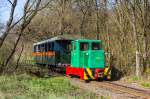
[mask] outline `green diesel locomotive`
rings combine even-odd
[[[71,63],[69,67],[68,65],[66,68],[66,76],[72,75],[76,75],[80,77],[80,78],[85,80],[96,79],[107,77],[107,79],[110,79],[111,75],[111,73],[110,69],[105,67],[105,53],[102,47],[102,41],[100,40],[93,40],[82,39],[78,40],[72,41],[71,59]]]

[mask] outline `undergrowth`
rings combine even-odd
[[[56,77],[44,78],[30,77],[32,76],[25,74],[21,74],[23,75],[1,76],[0,79],[0,99],[97,99],[97,96],[94,94],[90,92],[83,90],[80,89],[70,84],[69,80],[63,77]]]
[[[146,79],[144,79],[143,75],[142,77],[132,76],[129,78],[128,77],[128,82],[133,83],[131,82],[135,82],[142,86],[146,88],[150,88],[150,81]]]

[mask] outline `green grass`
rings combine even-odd
[[[150,82],[147,80],[143,79],[143,77],[132,76],[131,75],[129,79],[128,77],[128,82],[133,83],[134,82],[146,88],[150,88]]]
[[[22,74],[23,75],[1,76],[0,77],[0,99],[97,99],[97,96],[94,94],[90,92],[83,90],[80,89],[70,84],[69,80],[64,77],[59,77],[43,78],[31,77],[30,75]]]
[[[140,78],[136,76],[131,76],[129,80],[128,78],[129,82],[135,82],[140,80],[142,78]]]
[[[146,88],[150,88],[150,82],[141,82],[141,85]]]

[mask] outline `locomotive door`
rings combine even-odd
[[[88,67],[89,53],[89,43],[85,42],[81,42],[80,45],[80,58],[81,60],[80,65],[81,63],[83,67],[86,68]]]
[[[74,41],[71,42],[72,47],[71,56],[71,64],[74,66],[76,66],[76,62],[77,64],[76,59],[76,45]]]
[[[89,55],[88,51],[85,51],[84,54],[84,67],[86,67],[87,69],[88,65]]]

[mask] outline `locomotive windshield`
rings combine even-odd
[[[101,48],[100,47],[100,43],[94,42],[92,44],[92,50],[100,50]]]
[[[80,50],[83,51],[89,50],[89,43],[83,42],[81,43],[80,44]]]

